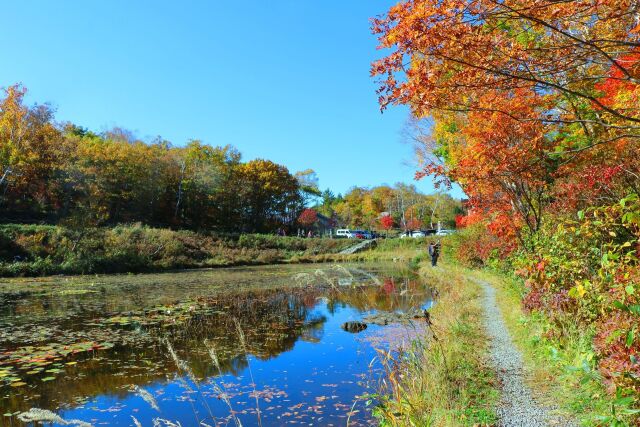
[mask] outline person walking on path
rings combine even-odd
[[[438,241],[435,245],[432,241],[429,245],[428,248],[428,252],[431,258],[431,261],[432,267],[436,267],[437,265],[438,258],[440,254],[440,242]]]

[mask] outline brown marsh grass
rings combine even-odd
[[[374,409],[374,414],[382,426],[432,426],[493,425],[496,420],[494,407],[498,396],[496,389],[494,373],[485,359],[487,342],[482,325],[482,310],[480,304],[481,291],[476,284],[466,280],[461,270],[449,265],[440,266],[435,269],[422,263],[420,274],[428,283],[436,288],[439,296],[435,306],[430,311],[431,328],[429,333],[414,341],[411,346],[400,351],[379,350],[379,357],[385,373],[376,397],[379,403]]]

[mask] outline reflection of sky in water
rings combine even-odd
[[[195,385],[184,372],[178,373],[165,347],[153,341],[97,352],[90,357],[78,358],[78,364],[51,382],[44,384],[35,379],[19,391],[6,388],[0,408],[4,412],[36,406],[48,409],[66,408],[58,412],[66,419],[79,419],[97,425],[133,425],[132,415],[146,427],[158,417],[190,426],[203,422],[209,425],[236,425],[229,417],[229,407],[220,397],[221,388],[230,398],[231,406],[244,426],[257,425],[256,407],[250,373],[254,378],[264,427],[294,422],[315,425],[345,425],[347,415],[358,396],[367,391],[366,385],[377,378],[371,364],[376,354],[370,341],[383,346],[388,337],[379,338],[384,331],[402,339],[411,333],[412,327],[381,327],[373,325],[358,335],[342,331],[341,324],[379,310],[399,312],[415,308],[429,308],[432,304],[425,287],[401,273],[378,266],[360,265],[351,269],[340,267],[295,266],[221,270],[214,273],[134,276],[135,283],[120,284],[127,278],[105,277],[105,292],[52,297],[40,294],[20,299],[2,307],[0,318],[4,340],[0,340],[5,349],[18,344],[7,340],[7,331],[23,328],[23,339],[29,330],[28,311],[39,312],[31,319],[66,337],[83,334],[95,318],[139,314],[161,304],[175,304],[206,296],[205,311],[184,314],[186,323],[168,334],[180,358],[184,358],[200,378]],[[246,333],[250,353],[248,369],[229,315],[239,318]],[[204,339],[210,339],[218,349],[224,374],[218,377],[205,348]],[[138,334],[140,327],[124,324],[115,328],[100,323],[94,328],[102,333]],[[154,409],[130,388],[136,383],[155,396],[161,411]],[[367,424],[370,415],[360,400],[351,419],[351,425]],[[1,425],[15,425],[15,417],[2,419]],[[284,286],[293,277],[297,287]],[[269,288],[259,284],[268,281],[275,285]]]
[[[327,319],[323,329],[313,337],[320,340],[315,342],[303,339],[297,341],[294,348],[266,361],[251,358],[250,363],[257,390],[266,392],[259,400],[263,426],[280,425],[291,420],[316,425],[345,425],[347,415],[357,396],[367,391],[364,382],[369,382],[376,376],[369,366],[376,353],[367,342],[341,329],[344,322],[361,318],[361,311],[346,307],[338,307],[332,315],[322,301],[310,315],[325,315]],[[153,418],[160,417],[179,422],[184,426],[197,424],[197,420],[213,425],[209,410],[221,423],[229,413],[228,405],[216,398],[212,384],[199,384],[200,391],[189,381],[192,392],[185,388],[183,381],[175,379],[168,382],[160,381],[145,387],[158,401],[160,412],[155,410],[139,396],[132,393],[123,399],[101,396],[76,409],[64,411],[61,415],[66,419],[103,420],[113,425],[130,425],[134,416],[144,425],[152,425]],[[229,394],[242,393],[233,398],[231,403],[243,426],[257,425],[254,398],[250,394],[253,390],[249,373],[246,367],[239,376],[225,375],[220,378],[212,378],[220,385],[229,383]],[[354,407],[360,411],[351,416],[351,421],[365,421],[369,418],[363,400]],[[380,327],[373,326],[358,336],[370,334]],[[203,396],[209,408],[203,402]]]

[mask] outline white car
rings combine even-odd
[[[351,238],[351,231],[348,229],[337,229],[335,234],[336,238]]]
[[[442,229],[436,232],[437,237],[438,236],[445,236],[450,235],[456,232],[455,231],[455,230]]]
[[[415,238],[427,237],[425,236],[427,235],[423,232],[419,230],[415,230],[417,231],[405,231],[405,232],[401,234],[400,238],[410,237]]]

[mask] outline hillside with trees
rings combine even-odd
[[[369,188],[355,187],[349,190],[344,196],[340,195],[336,196],[329,190],[324,191],[316,208],[318,212],[328,217],[335,217],[340,226],[377,230],[393,228],[404,230],[433,229],[437,228],[439,224],[444,228],[455,228],[457,217],[461,216],[464,211],[461,202],[446,193],[438,193],[427,195],[421,192],[413,185],[399,183],[393,186],[386,185]]]
[[[0,202],[2,206],[2,220],[6,222],[41,222],[67,225],[71,227],[103,226],[137,222],[154,226],[232,232],[271,232],[280,227],[293,227],[308,195],[318,193],[306,179],[310,171],[294,175],[285,167],[268,160],[259,159],[243,162],[239,151],[230,145],[214,147],[193,139],[180,148],[159,137],[149,143],[137,139],[131,132],[117,128],[98,134],[70,123],[55,123],[53,110],[47,105],[26,106],[24,102],[25,88],[11,85],[0,102]]]
[[[461,212],[459,203],[446,194],[424,195],[411,185],[398,184],[393,187],[353,188],[344,196],[318,190],[318,177],[312,169],[291,173],[285,166],[263,159],[244,161],[239,151],[230,145],[212,146],[195,139],[179,147],[159,137],[149,141],[140,140],[132,132],[119,128],[97,133],[68,122],[56,123],[53,110],[48,104],[28,106],[24,100],[26,89],[18,84],[7,88],[0,102],[0,265],[0,275],[35,275],[60,273],[121,272],[282,262],[343,249],[349,243],[310,243],[284,239],[279,243],[270,238],[258,245],[246,244],[257,234],[308,235],[331,234],[319,227],[319,214],[324,216],[331,227],[352,227],[380,230],[432,227],[439,222],[450,227]]]
[[[423,195],[412,185],[398,184],[393,187],[353,188],[344,196],[336,196],[328,189],[321,194],[316,173],[309,169],[292,174],[285,166],[261,159],[244,162],[239,151],[231,146],[212,146],[193,139],[183,146],[177,146],[159,137],[150,142],[139,140],[129,131],[117,128],[97,133],[70,123],[56,123],[53,109],[46,104],[30,106],[24,104],[25,88],[17,85],[9,87],[0,103],[0,203],[3,208],[0,219],[4,222],[58,224],[77,228],[136,223],[157,227],[236,233],[272,233],[280,229],[292,231],[301,226],[311,228],[316,220],[298,221],[305,208],[314,207],[317,212],[334,219],[337,225],[379,230],[381,216],[390,215],[399,229],[431,227],[440,222],[452,227],[456,213],[461,214],[459,203],[447,194]]]

